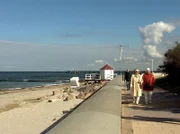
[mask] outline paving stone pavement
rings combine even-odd
[[[122,91],[122,134],[180,134],[180,96],[173,93],[170,93],[164,90],[159,88],[155,88],[154,93],[152,97],[152,104],[145,105],[144,102],[144,96],[141,97],[140,104],[138,105],[132,103],[132,98],[129,91],[123,90]]]

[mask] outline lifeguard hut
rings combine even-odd
[[[107,64],[100,69],[101,80],[112,80],[114,77],[114,71],[112,67],[109,65]]]

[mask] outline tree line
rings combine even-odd
[[[163,80],[162,82],[161,80],[161,84],[164,85],[165,88],[173,89],[177,91],[175,92],[180,92],[180,84],[177,82],[179,82],[180,72],[180,44],[179,42],[175,42],[175,46],[167,51],[164,55],[164,60],[163,65],[160,65],[158,69],[158,70],[166,73],[169,75],[164,79]]]
[[[175,80],[179,80],[174,78],[179,78],[180,74],[180,44],[179,42],[175,42],[176,46],[168,50],[164,55],[165,60],[164,61],[163,65],[161,65],[159,66],[159,70],[164,72],[168,74],[168,77],[173,79]]]

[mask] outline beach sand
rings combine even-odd
[[[64,112],[69,111],[81,102],[88,97],[94,92],[101,88],[106,82],[99,84],[93,84],[81,83],[81,86],[79,88],[73,89],[68,84],[52,86],[40,87],[27,88],[22,90],[6,91],[0,91],[0,128],[0,134],[38,134],[40,133],[59,119],[64,115]]]

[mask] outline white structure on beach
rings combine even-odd
[[[70,79],[70,83],[71,87],[74,87],[75,88],[80,86],[79,81],[79,77],[73,77]]]
[[[112,80],[114,77],[114,71],[112,67],[109,65],[107,64],[101,68],[100,71],[101,79],[104,80]]]
[[[99,81],[101,80],[101,75],[99,74],[93,73],[91,74],[85,74],[85,80],[88,81],[88,80]]]

